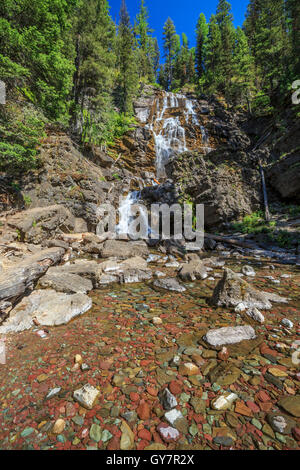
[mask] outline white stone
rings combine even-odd
[[[232,393],[228,394],[230,395],[223,395],[217,398],[213,403],[212,407],[216,410],[225,410],[229,408],[232,404],[238,397],[236,394]]]
[[[233,344],[238,343],[244,340],[250,340],[256,338],[256,334],[254,329],[249,324],[244,326],[230,327],[225,327],[208,331],[204,338],[209,344],[216,347],[221,346],[228,344]]]
[[[282,325],[283,325],[288,328],[293,328],[294,325],[292,321],[286,318],[285,318],[281,321]]]
[[[242,271],[243,274],[249,277],[253,277],[257,275],[256,274],[254,270],[251,266],[245,265],[247,266],[243,266]]]
[[[246,312],[247,316],[248,316],[254,320],[262,324],[263,323],[265,322],[265,318],[263,314],[256,308],[255,307],[251,309],[248,309]]]
[[[235,308],[235,312],[237,313],[241,313],[245,311],[246,309],[246,308],[245,304],[241,302],[241,303],[238,304]]]
[[[88,409],[92,409],[94,405],[96,400],[100,393],[97,389],[89,384],[85,384],[82,388],[75,391],[74,390],[73,396],[76,401],[83,407]]]
[[[172,409],[172,410],[165,413],[165,417],[168,422],[173,426],[176,421],[177,420],[183,418],[182,412],[176,409]]]
[[[160,434],[167,440],[174,439],[172,440],[176,440],[179,436],[179,434],[180,434],[178,430],[174,428],[169,426],[170,427],[161,427],[159,430]]]

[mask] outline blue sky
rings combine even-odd
[[[185,33],[188,37],[191,46],[195,46],[195,36],[194,32],[197,20],[202,11],[205,15],[208,22],[210,16],[216,12],[218,0],[208,0],[204,1],[188,0],[146,0],[146,4],[148,8],[150,18],[149,20],[151,28],[155,30],[154,35],[158,38],[160,47],[162,47],[162,35],[163,25],[169,15],[175,23],[177,34]],[[235,26],[242,26],[245,16],[245,14],[249,0],[229,0],[232,6],[232,10],[234,17],[234,22]],[[137,13],[140,0],[126,0],[132,23]],[[117,20],[120,8],[121,0],[108,0],[111,10],[112,19]]]

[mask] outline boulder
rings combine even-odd
[[[75,218],[67,208],[61,205],[52,205],[54,206],[43,207],[39,207],[21,212],[14,215],[8,219],[8,226],[17,230],[22,241],[38,243],[48,238],[60,233],[73,231],[75,226]]]
[[[233,327],[226,327],[215,329],[209,330],[205,336],[204,335],[204,340],[209,344],[214,347],[218,347],[229,344],[233,344],[238,343],[244,340],[251,340],[256,338],[256,334],[254,329],[249,325]]]
[[[178,292],[182,292],[186,291],[186,288],[179,283],[176,279],[172,278],[167,278],[163,279],[159,279],[155,281],[154,281],[153,285],[158,288],[161,289]]]
[[[242,303],[247,309],[258,308],[256,309],[268,310],[272,308],[271,300],[277,302],[287,303],[287,299],[281,297],[267,292],[257,290],[251,286],[238,275],[229,269],[225,269],[223,277],[216,286],[211,300],[212,304],[217,306],[234,307]]]
[[[66,324],[75,317],[88,311],[92,306],[92,301],[88,296],[81,294],[68,295],[64,293],[59,293],[51,289],[44,290],[36,290],[29,296],[23,299],[10,313],[9,317],[0,327],[0,334],[24,331],[34,326],[34,319],[41,325],[46,326],[54,326]]]
[[[102,271],[101,265],[94,261],[84,260],[76,260],[74,263],[56,267],[53,267],[48,270],[47,275],[52,276],[67,274],[78,275],[91,280],[94,287],[98,286],[99,281]]]
[[[104,244],[101,255],[104,258],[116,257],[120,259],[125,259],[136,256],[146,257],[150,254],[146,243],[142,241],[129,241],[111,240],[107,240]]]
[[[66,250],[59,248],[51,248],[43,250],[31,256],[27,256],[22,260],[9,266],[0,273],[0,301],[8,300],[11,301],[15,301],[29,289],[33,288],[36,281],[47,271],[48,267],[60,261]]]
[[[201,260],[193,260],[183,265],[179,273],[180,278],[185,281],[194,281],[197,279],[205,279],[209,276],[208,275],[206,267]]]
[[[93,285],[90,279],[87,279],[75,274],[63,273],[55,272],[57,273],[48,274],[48,273],[39,280],[39,286],[43,288],[52,288],[58,292],[62,292],[70,294],[76,293],[80,293],[85,294],[93,289]]]

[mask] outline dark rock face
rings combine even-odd
[[[205,157],[201,155],[190,152],[177,156],[170,160],[166,168],[168,177],[173,179],[179,192],[181,188],[182,197],[189,197],[197,204],[204,204],[205,208],[205,227],[211,227],[224,223],[228,223],[252,212],[260,207],[261,191],[261,185],[259,172],[255,169],[244,166],[247,161],[247,155],[241,151],[239,154],[233,154],[227,151],[223,152],[220,150],[210,153]]]
[[[275,163],[267,172],[267,180],[272,187],[281,195],[283,199],[291,199],[295,202],[300,202],[300,151],[298,150],[289,155]]]

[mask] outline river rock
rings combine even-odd
[[[217,306],[234,307],[242,303],[243,303],[246,308],[256,308],[264,310],[270,310],[272,307],[271,301],[286,303],[287,299],[281,297],[271,293],[259,291],[251,286],[245,281],[240,278],[240,276],[229,269],[225,269],[222,280],[220,280],[215,289],[211,300],[212,304]]]
[[[75,317],[88,311],[92,306],[92,301],[88,296],[81,294],[68,295],[63,293],[58,293],[52,289],[46,290],[36,290],[29,296],[25,298],[10,312],[10,317],[0,326],[0,333],[8,333],[17,332],[29,329],[34,325],[35,319],[40,325],[49,326],[55,326],[65,324]]]
[[[295,417],[300,417],[300,394],[295,396],[284,397],[278,402],[278,406],[286,411],[290,414]]]
[[[180,278],[185,281],[194,281],[198,279],[206,279],[208,276],[207,269],[203,262],[199,260],[193,260],[183,265],[179,273]]]
[[[159,394],[159,398],[162,405],[165,410],[170,410],[176,407],[177,405],[177,401],[174,395],[166,388]]]
[[[120,449],[123,450],[130,450],[134,448],[134,434],[131,429],[125,421],[123,421],[121,425],[121,432],[122,432],[120,444]]]
[[[255,277],[256,275],[255,271],[254,270],[251,266],[245,265],[247,266],[243,266],[242,271],[243,274],[248,277]]]
[[[98,287],[100,278],[102,271],[101,265],[94,261],[86,260],[75,260],[75,262],[70,264],[66,264],[62,266],[52,267],[48,269],[47,275],[55,276],[60,275],[69,274],[81,276],[88,279],[92,281],[94,287]]]
[[[80,276],[75,274],[61,273],[57,273],[48,274],[48,273],[39,280],[39,286],[45,288],[52,288],[58,292],[62,292],[70,294],[76,293],[80,293],[85,294],[93,289],[93,285],[91,281]]]
[[[205,341],[212,346],[217,347],[222,346],[228,344],[233,344],[238,343],[244,340],[251,340],[256,338],[256,334],[254,329],[249,325],[244,326],[230,327],[225,327],[208,331],[204,338]]]
[[[273,412],[275,413],[270,413],[267,415],[267,419],[271,427],[274,431],[279,433],[282,434],[287,435],[291,433],[292,429],[295,425],[295,421],[289,417],[278,412]]]
[[[186,291],[186,288],[179,283],[176,279],[172,278],[165,278],[163,279],[159,279],[155,281],[154,281],[153,285],[158,288],[161,289],[170,290],[168,291],[182,292]]]
[[[74,391],[73,396],[76,401],[82,406],[87,409],[92,409],[100,393],[95,387],[89,384],[86,384],[80,389]]]
[[[263,314],[256,308],[255,307],[250,309],[249,308],[246,312],[246,315],[253,319],[255,321],[262,324],[263,323],[265,322],[265,318]]]

